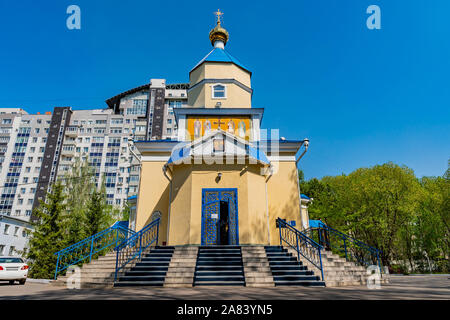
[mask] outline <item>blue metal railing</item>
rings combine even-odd
[[[373,265],[377,265],[382,273],[383,270],[380,257],[380,250],[350,236],[332,228],[322,223],[318,228],[310,228],[305,231],[306,234],[327,249],[334,251],[344,257],[349,261],[353,261],[366,266]]]
[[[157,245],[158,241],[159,233],[159,229],[160,217],[146,226],[138,232],[134,234],[125,241],[121,242],[115,249],[116,253],[116,259],[115,276],[114,281],[116,282],[118,277],[118,273],[131,262],[136,259],[140,260],[145,249],[146,249],[153,244]]]
[[[316,242],[305,234],[296,229],[290,225],[284,220],[278,217],[277,221],[277,225],[279,229],[280,241],[280,245],[283,245],[283,241],[297,252],[298,257],[297,257],[300,262],[300,255],[302,256],[320,270],[322,282],[324,279],[324,274],[323,270],[321,250],[324,248]]]
[[[89,237],[66,248],[55,253],[57,256],[56,268],[54,278],[57,278],[58,273],[73,265],[77,264],[89,258],[89,263],[94,255],[113,246],[116,247],[120,243],[128,238],[130,234],[136,233],[135,232],[127,228],[117,225],[115,225]]]

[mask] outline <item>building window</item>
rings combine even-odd
[[[7,235],[9,234],[9,227],[11,227],[7,224],[5,224],[4,229],[4,234]]]
[[[147,100],[145,99],[136,99],[134,100],[133,101],[133,107],[129,108],[127,108],[127,114],[130,115],[146,115],[147,109]]]
[[[212,86],[212,98],[217,99],[225,99],[226,97],[226,88],[225,86],[220,84],[215,84],[217,85]]]
[[[13,255],[15,251],[15,247],[14,246],[10,246],[9,255],[12,256]]]
[[[0,245],[0,256],[3,255],[5,246],[4,245]]]

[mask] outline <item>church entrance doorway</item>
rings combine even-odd
[[[201,245],[239,245],[238,232],[238,218],[237,195],[237,189],[202,189],[202,218]]]
[[[220,201],[220,205],[219,224],[219,234],[218,236],[220,245],[228,245],[229,243],[229,224],[228,217],[229,209],[228,202],[226,201]]]

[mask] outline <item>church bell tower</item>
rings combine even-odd
[[[225,47],[229,39],[229,33],[222,25],[221,16],[224,14],[219,10],[215,13],[217,17],[216,26],[209,32],[209,38],[213,47],[212,51],[207,55],[191,70],[189,75],[190,81],[190,88],[188,92],[188,103],[189,107],[198,108],[251,108],[252,89],[251,86],[251,72],[238,60],[230,55],[225,49]]]

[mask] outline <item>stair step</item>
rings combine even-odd
[[[200,276],[196,275],[194,278],[195,283],[199,282],[200,281],[208,281],[212,282],[214,281],[223,282],[244,281],[245,279],[243,275],[239,276],[214,276],[216,277]]]
[[[134,281],[138,281],[136,282],[143,281],[160,281],[164,282],[165,278],[165,275],[161,276],[122,276],[119,278],[119,282]]]
[[[129,271],[125,273],[125,276],[154,276],[152,275],[159,276],[165,276],[167,273],[167,271]]]
[[[289,265],[293,266],[297,265],[297,266],[301,265],[301,261],[300,263],[296,261],[269,261],[269,264],[275,266]]]
[[[167,271],[168,269],[168,265],[166,266],[141,266],[137,265],[130,270],[132,271]]]
[[[268,252],[266,253],[267,257],[279,257],[292,256],[292,253],[284,252],[278,252],[274,253],[270,252]]]
[[[271,261],[296,261],[298,260],[294,257],[268,257],[268,261],[270,262]]]
[[[146,261],[144,262],[140,262],[135,265],[138,266],[168,266],[169,264],[169,262],[159,262],[161,261],[154,262],[150,261]]]
[[[201,266],[197,266],[196,270],[215,270],[219,269],[226,270],[242,270],[242,266],[240,265],[203,265]]]
[[[325,282],[321,281],[314,281],[304,280],[294,281],[290,280],[288,281],[279,281],[275,282],[275,286],[312,286],[325,287]]]
[[[295,265],[297,266],[291,265],[285,265],[277,266],[273,265],[275,266],[270,266],[271,270],[274,271],[284,271],[301,270],[307,270],[307,267],[303,265]]]
[[[265,248],[266,252],[287,252],[287,249],[286,249],[282,247],[276,246],[272,246],[268,247],[266,246]]]
[[[114,287],[134,286],[162,286],[164,285],[164,281],[126,281],[120,282],[121,281],[114,283]]]
[[[225,257],[221,256],[213,257],[207,257],[199,256],[197,261],[242,261],[242,259],[240,256],[236,257]]]
[[[279,271],[275,270],[272,270],[272,275],[275,276],[279,276],[298,275],[311,275],[315,274],[311,271],[305,270],[283,270]]]
[[[279,282],[280,281],[286,281],[311,280],[311,281],[315,280],[319,280],[321,279],[317,276],[311,275],[283,275],[281,276],[273,276],[275,283]]]
[[[240,252],[232,253],[224,252],[226,253],[220,252],[222,253],[210,252],[205,253],[201,252],[199,255],[199,257],[209,257],[213,258],[218,257],[228,257],[226,258],[239,257],[240,259],[241,255]]]
[[[203,281],[205,282],[194,283],[194,286],[245,286],[245,282],[243,281],[232,281],[228,282],[210,281]]]
[[[240,246],[232,245],[215,245],[211,246],[200,246],[199,249],[213,250],[218,249],[236,249],[240,250],[241,248]]]
[[[216,271],[197,271],[197,274],[200,276],[207,276],[211,277],[220,276],[240,276],[243,274],[242,271],[233,271],[223,270],[220,270]]]
[[[144,257],[140,260],[143,261],[170,261],[171,259],[171,257],[161,257],[147,256],[149,257]]]
[[[227,265],[242,265],[242,261],[229,261],[223,260],[213,261],[207,260],[209,261],[198,261],[197,264],[199,266],[211,266],[216,265],[220,266]]]
[[[169,255],[173,254],[174,251],[172,250],[151,250],[147,255],[165,254],[169,254]]]

